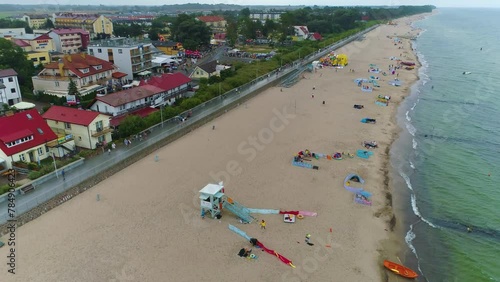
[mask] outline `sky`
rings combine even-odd
[[[83,0],[75,2],[74,0],[24,0],[20,2],[12,2],[12,0],[0,0],[0,4],[34,4],[45,5],[49,4],[56,5],[118,5],[122,6],[145,5],[167,5],[193,3],[215,4],[224,3],[222,4],[250,5],[304,5],[305,2],[310,6],[314,5],[323,6],[368,6],[391,5],[434,5],[438,7],[493,7],[500,8],[500,1],[496,0],[310,0],[306,2],[297,0],[211,0],[159,0],[143,0],[139,1],[133,0],[109,0],[105,1],[99,0]]]

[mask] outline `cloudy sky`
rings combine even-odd
[[[430,4],[439,7],[495,7],[500,8],[500,1],[496,0],[311,0],[306,2],[302,1],[278,0],[193,0],[171,0],[167,1],[163,0],[144,0],[140,1],[132,0],[109,0],[105,1],[99,0],[84,0],[80,1],[66,0],[25,0],[18,2],[14,2],[10,0],[0,0],[0,4],[38,4],[83,5],[118,5],[122,6],[127,5],[155,5],[195,3],[218,4],[218,3],[244,5],[302,5],[307,2],[307,5],[332,6],[348,6],[359,5],[363,6],[370,5],[423,5]]]

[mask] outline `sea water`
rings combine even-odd
[[[411,93],[398,110],[398,122],[403,131],[391,150],[391,163],[396,176],[394,189],[402,194],[409,214],[405,221],[406,240],[409,250],[406,254],[406,264],[420,271],[419,281],[462,281],[466,282],[487,281],[500,281],[500,31],[500,9],[474,9],[442,8],[436,14],[413,24],[417,28],[424,30],[413,45],[423,66],[419,69],[419,80],[411,89]]]

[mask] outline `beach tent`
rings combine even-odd
[[[368,159],[372,154],[373,156],[373,152],[365,150],[357,150],[357,156],[364,159]]]

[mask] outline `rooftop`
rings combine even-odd
[[[149,40],[135,40],[131,38],[125,38],[121,37],[123,38],[109,38],[111,39],[93,41],[90,43],[88,47],[112,47],[131,48],[135,48],[141,45],[152,45],[151,41]]]
[[[35,108],[17,113],[11,116],[0,117],[0,149],[8,156],[13,155],[56,139],[57,139],[57,135],[53,132]],[[15,141],[25,137],[29,137],[32,136],[32,140],[25,141],[11,147],[7,147],[6,143]]]
[[[93,122],[101,113],[93,111],[84,110],[67,107],[53,105],[43,114],[43,118],[56,121],[66,122],[72,124],[87,126]]]

